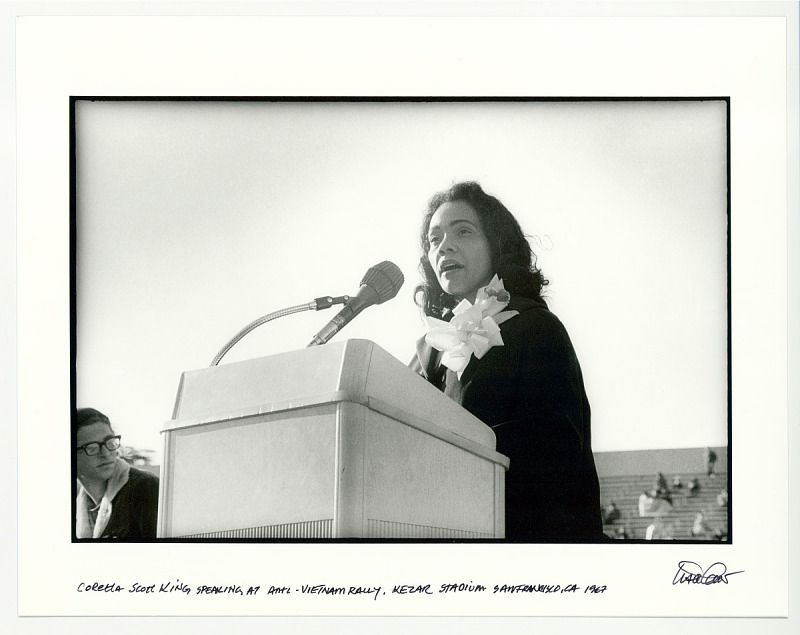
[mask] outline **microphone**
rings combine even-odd
[[[307,346],[321,345],[326,343],[362,311],[373,304],[380,304],[396,296],[404,281],[403,272],[393,263],[386,260],[370,268],[362,278],[358,292],[348,300],[344,308],[321,329]]]

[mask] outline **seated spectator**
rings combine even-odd
[[[78,489],[76,505],[75,534],[77,538],[94,538],[139,539],[156,537],[159,479],[151,473],[134,468],[119,457],[121,436],[114,433],[109,420],[104,414],[92,408],[82,408],[77,411],[75,436],[76,440]]]
[[[653,489],[649,493],[645,491],[640,495],[638,503],[639,517],[650,516],[660,516],[669,513],[672,509],[671,502],[659,496],[657,490]]]
[[[667,481],[663,473],[658,472],[653,488],[656,493],[655,496],[666,501],[671,505],[672,503],[672,498]]]
[[[713,535],[712,529],[705,520],[704,512],[698,510],[693,525],[690,531],[690,537],[705,539]]]
[[[673,528],[671,524],[664,524],[661,520],[657,520],[646,529],[645,538],[647,540],[669,540],[673,539]]]
[[[690,480],[688,486],[688,491],[690,498],[696,495],[700,488],[700,485],[696,477]]]
[[[646,491],[639,495],[638,504],[638,512],[640,517],[643,517],[649,515],[651,510],[654,497],[650,496]]]
[[[727,489],[723,489],[717,496],[716,500],[719,507],[726,507],[728,504],[728,494]]]
[[[608,524],[613,523],[621,517],[620,511],[613,500],[609,502],[609,503],[604,510],[603,515],[603,523]]]
[[[680,477],[681,476],[676,474],[673,479],[673,483],[672,485],[673,489],[682,489],[683,485],[683,484]]]

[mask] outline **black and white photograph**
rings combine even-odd
[[[729,532],[728,440],[727,99],[538,101],[530,100],[132,100],[75,98],[75,351],[77,480],[76,538],[502,539],[533,542],[596,542],[610,539],[727,541]],[[328,313],[275,316],[294,306],[349,295]]]
[[[797,7],[778,3],[707,3],[701,8],[671,2],[589,8],[554,3],[380,8],[358,3],[151,5],[103,9],[77,1],[12,11],[13,206],[7,253],[14,261],[13,421],[2,437],[14,455],[6,479],[12,495],[6,601],[17,613],[11,629],[112,627],[122,632],[396,632],[573,631],[576,625],[617,633],[693,628],[787,632],[797,555],[790,549],[797,505],[793,389],[797,342],[790,309],[797,306]]]

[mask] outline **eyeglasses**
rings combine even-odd
[[[80,451],[82,450],[87,456],[94,456],[99,454],[101,450],[101,446],[106,448],[107,450],[112,451],[116,450],[120,447],[121,441],[121,435],[109,436],[101,442],[91,442],[83,445],[76,448],[76,450]]]

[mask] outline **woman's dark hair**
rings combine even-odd
[[[430,199],[423,221],[420,236],[421,249],[420,266],[423,282],[415,288],[415,299],[426,315],[441,318],[446,309],[455,307],[456,299],[443,291],[429,262],[427,253],[429,249],[428,232],[431,219],[436,210],[444,203],[460,201],[468,204],[475,210],[490,246],[493,270],[503,282],[510,294],[533,299],[541,299],[543,289],[548,283],[536,265],[536,257],[513,214],[495,197],[486,193],[477,182],[454,183],[449,189],[437,193]]]

